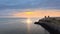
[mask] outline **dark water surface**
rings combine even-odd
[[[26,18],[0,18],[0,34],[49,34],[46,30],[39,25],[34,24],[35,21],[39,19],[30,19],[30,21]],[[30,22],[31,20],[31,23],[26,23],[29,22]]]

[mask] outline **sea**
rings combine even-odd
[[[0,18],[0,34],[48,34],[50,33],[41,26],[33,23],[39,20],[38,18]]]

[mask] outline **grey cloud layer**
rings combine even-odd
[[[55,8],[60,9],[60,0],[0,0],[0,9],[19,9],[32,8]]]
[[[46,9],[50,8],[48,9],[60,9],[60,0],[0,0],[0,16],[6,16],[10,15],[13,11],[15,11],[18,12],[20,8],[21,9],[30,9],[28,8],[32,9],[39,8]],[[16,10],[14,10],[14,9],[15,9]]]

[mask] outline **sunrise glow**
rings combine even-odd
[[[37,17],[41,18],[39,17],[50,16],[58,16],[59,18],[60,14],[60,11],[59,13],[60,10],[34,10],[35,11],[31,11],[21,12],[16,12],[11,14],[15,17],[19,17],[28,18],[39,18]]]
[[[28,15],[29,15],[33,14],[33,12],[24,12]]]

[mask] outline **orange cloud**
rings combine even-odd
[[[38,17],[49,16],[59,16],[60,18],[60,11],[59,13],[60,10],[32,10],[34,11],[24,12],[17,12],[12,14],[13,16],[18,17],[24,17],[29,18]]]

